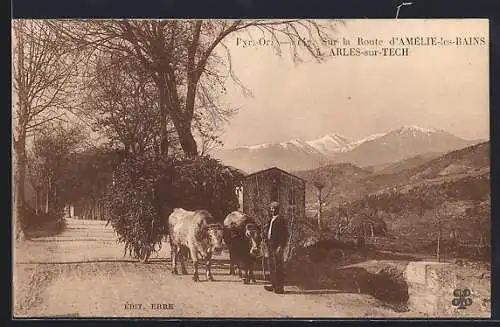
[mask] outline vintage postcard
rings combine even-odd
[[[139,317],[384,318],[491,317],[491,279],[489,81],[489,23],[487,19],[205,20],[27,20],[14,20],[12,25],[13,247],[13,318],[94,317]]]

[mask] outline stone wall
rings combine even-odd
[[[489,280],[484,280],[480,284],[476,281],[485,276],[474,276],[470,274],[465,277],[466,267],[461,267],[456,264],[452,263],[422,261],[420,262],[410,262],[403,274],[408,285],[408,294],[409,296],[408,307],[416,316],[431,317],[489,317],[491,313],[489,305]],[[472,292],[468,297],[472,300],[472,304],[461,309],[452,304],[453,299],[457,297],[453,294],[455,289],[464,289],[467,288]]]

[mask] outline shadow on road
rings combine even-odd
[[[305,295],[312,294],[310,295],[317,294],[315,295],[322,294],[336,294],[343,293],[343,292],[336,290],[300,290],[298,291],[295,290],[291,291],[285,291],[285,294],[290,294]]]
[[[46,261],[40,262],[34,261],[20,262],[16,262],[16,264],[21,264],[19,265],[28,264],[40,264],[61,265],[71,264],[102,263],[140,263],[136,260],[117,260],[113,259],[105,260],[106,259],[101,260],[97,259],[99,260],[91,260],[69,261],[52,261],[48,262]]]
[[[334,255],[337,253],[323,252],[321,256],[312,256],[305,253],[292,259],[287,265],[286,272],[287,284],[297,286],[303,294],[310,292],[319,292],[315,294],[329,294],[324,292],[367,294],[388,304],[394,304],[398,308],[406,305],[409,298],[408,291],[408,286],[403,276],[404,269],[409,261],[418,261],[413,256],[382,252],[370,249],[355,249],[351,251],[343,251],[342,256]],[[370,265],[370,272],[366,269]]]

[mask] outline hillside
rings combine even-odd
[[[437,238],[437,230],[441,229],[443,239],[457,241],[469,244],[488,244],[490,237],[490,157],[489,141],[445,154],[415,167],[391,174],[366,174],[364,178],[357,180],[351,185],[347,184],[342,186],[348,189],[354,185],[366,188],[363,196],[352,197],[346,209],[350,217],[378,217],[385,220],[390,234],[410,241],[407,246],[426,246]],[[338,209],[331,205],[326,214],[332,227],[335,223],[338,219]],[[335,202],[337,194],[332,196],[331,202]],[[364,192],[360,189],[358,195]]]
[[[320,178],[325,184],[323,191],[325,198],[326,205],[336,205],[340,200],[349,201],[363,197],[369,190],[375,190],[369,179],[372,175],[370,171],[348,163],[343,164],[332,164],[317,169],[304,171],[292,172],[296,175],[306,180],[306,204],[312,204],[317,202],[317,191],[314,187],[312,181],[316,178]]]
[[[414,168],[430,161],[444,154],[440,152],[430,152],[432,153],[427,153],[419,155],[413,157],[392,163],[388,163],[371,167],[375,173],[380,174],[393,174],[401,172],[409,169]]]
[[[490,146],[489,142],[484,142],[475,145],[445,154],[435,159],[411,169],[412,176],[413,180],[435,178],[442,176],[472,174],[479,171],[483,172],[490,169]]]
[[[459,178],[488,173],[490,162],[489,142],[485,142],[441,155],[433,153],[418,156],[392,164],[377,172],[372,169],[359,167],[349,163],[337,164],[331,164],[317,169],[292,172],[310,182],[306,185],[306,202],[317,201],[316,193],[311,182],[315,177],[319,177],[326,183],[325,190],[332,188],[331,195],[327,202],[335,204],[341,200],[352,201],[371,193],[399,185],[410,185],[414,183],[420,183],[442,178]]]

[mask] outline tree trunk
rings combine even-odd
[[[439,263],[440,259],[440,247],[441,233],[441,229],[439,229],[438,234],[437,241],[437,245],[436,254],[437,260]]]
[[[40,191],[37,187],[35,190],[35,211],[37,215],[39,214],[40,200]]]
[[[197,145],[191,130],[191,121],[187,122],[182,122],[179,127],[176,128],[177,130],[181,146],[184,152],[187,156],[191,158],[195,158],[198,156]]]
[[[317,222],[318,226],[318,230],[321,230],[321,226],[322,212],[322,189],[318,189],[318,199],[319,203],[318,212]]]
[[[57,185],[56,183],[53,187],[53,197],[52,206],[53,212],[58,211],[60,209],[60,205],[57,192]]]
[[[195,108],[197,86],[201,75],[201,71],[205,68],[206,60],[201,59],[198,67],[195,63],[196,52],[199,45],[199,39],[201,31],[202,23],[199,19],[195,25],[192,42],[188,50],[187,75],[187,88],[185,106],[185,111],[184,111],[181,123],[182,127],[178,131],[181,145],[186,155],[192,157],[198,156],[198,152],[197,145],[191,130],[191,126]]]
[[[13,142],[16,159],[15,164],[15,172],[14,209],[14,216],[13,218],[15,235],[15,239],[21,241],[25,239],[22,223],[24,216],[24,187],[26,176],[26,131],[28,122],[26,92],[21,88],[18,93],[19,106],[18,125],[16,129],[17,141],[15,137]],[[24,61],[24,48],[23,33],[19,31],[23,29],[23,22],[19,21],[18,29],[15,29],[15,35],[18,43],[17,66],[18,78],[23,77]]]
[[[15,239],[21,241],[25,239],[24,230],[23,232],[22,224],[24,212],[24,204],[26,169],[26,156],[25,147],[26,141],[24,135],[21,135],[18,139],[17,144],[14,145],[16,158],[15,165],[15,179],[14,202],[14,221]]]
[[[160,142],[162,156],[168,154],[168,143],[167,118],[170,117],[173,123],[179,138],[180,144],[185,155],[191,158],[196,158],[198,154],[197,144],[195,140],[191,129],[191,125],[193,117],[192,112],[192,108],[185,108],[189,113],[188,115],[181,105],[177,95],[175,82],[172,76],[168,76],[167,73],[161,73],[157,80],[157,85],[159,89],[160,100],[159,98],[161,116],[160,127],[160,133],[161,137]]]
[[[157,86],[159,90],[159,95],[160,117],[160,154],[164,156],[168,156],[168,136],[167,129],[168,107],[167,109],[168,103],[168,98],[166,83],[164,74],[161,75],[157,82]]]
[[[292,213],[290,224],[288,228],[289,232],[289,235],[286,248],[287,252],[286,250],[285,262],[287,262],[289,261],[291,256],[291,252],[293,248],[292,242],[292,238],[294,229],[294,219],[295,215],[293,214]]]
[[[50,188],[51,190],[50,183],[50,178],[47,178],[46,191],[45,196],[45,214],[48,214],[49,212],[49,205],[50,199],[49,201],[50,193]]]

